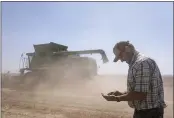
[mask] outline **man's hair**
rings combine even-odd
[[[119,51],[124,51],[126,46],[129,46],[127,47],[131,48],[132,52],[136,51],[135,50],[135,47],[130,43],[128,42],[130,41],[122,41],[118,42],[114,47],[113,50],[114,52],[117,48]]]

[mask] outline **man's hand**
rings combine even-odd
[[[102,96],[108,101],[115,101],[120,102],[120,101],[119,97],[112,95],[104,95],[102,92]]]
[[[117,91],[112,91],[114,92],[110,92],[106,95],[110,95],[119,96],[125,94],[125,91],[124,93]]]

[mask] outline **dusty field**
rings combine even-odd
[[[131,118],[133,113],[133,109],[129,108],[126,102],[119,102],[121,103],[113,102],[107,102],[102,98],[100,93],[103,92],[105,93],[111,91],[109,90],[117,89],[122,91],[126,90],[126,79],[123,78],[119,79],[116,77],[102,76],[104,77],[98,77],[91,81],[85,84],[80,87],[72,88],[73,87],[58,89],[39,88],[32,92],[17,91],[3,88],[2,91],[2,118]],[[173,118],[173,82],[173,78],[164,78],[165,92],[165,99],[168,105],[168,106],[165,110],[165,118]]]

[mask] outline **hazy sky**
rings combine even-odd
[[[3,2],[2,5],[2,57],[3,71],[11,70],[16,72],[19,68],[19,62],[21,53],[26,52],[33,52],[33,44],[54,42],[70,46],[68,50],[98,49],[102,49],[105,50],[110,62],[106,64],[102,64],[99,56],[94,56],[100,66],[99,73],[127,74],[128,64],[119,62],[117,63],[112,63],[114,56],[112,52],[112,49],[116,42],[123,40],[130,40],[140,52],[155,59],[160,67],[162,74],[173,74],[173,5],[169,2],[132,2],[83,2],[22,2]]]

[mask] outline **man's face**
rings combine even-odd
[[[117,54],[115,51],[114,53],[117,58],[118,56],[121,62],[126,62],[124,61],[129,62],[130,58],[129,53],[124,51],[117,50]]]
[[[124,61],[128,62],[130,60],[127,52],[121,52],[120,58],[121,62],[125,62]]]

